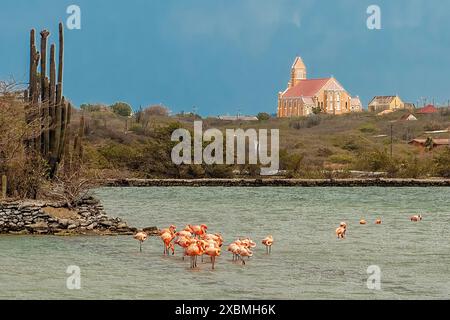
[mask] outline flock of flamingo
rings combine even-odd
[[[172,225],[167,228],[159,230],[159,236],[163,243],[164,250],[163,255],[175,254],[175,245],[181,247],[183,251],[182,259],[189,255],[190,259],[190,268],[196,268],[199,255],[203,262],[203,256],[206,255],[210,257],[211,265],[214,270],[216,257],[220,256],[223,243],[223,238],[221,234],[217,233],[207,233],[208,228],[205,224],[197,225],[192,225],[188,224],[183,230],[176,232],[176,226]],[[237,239],[228,246],[227,250],[233,254],[233,261],[240,261],[245,265],[244,256],[248,259],[253,256],[252,249],[256,247],[256,243],[248,237]],[[138,240],[140,244],[140,250],[142,253],[142,245],[144,241],[148,239],[148,234],[143,231],[139,231],[134,235],[134,239]],[[266,253],[270,255],[273,242],[273,237],[270,235],[262,240],[262,244],[266,247]]]
[[[183,251],[182,259],[189,255],[190,259],[190,268],[196,268],[199,255],[203,261],[203,256],[206,255],[210,257],[212,268],[214,270],[216,258],[221,255],[221,249],[223,245],[223,236],[219,233],[207,233],[208,228],[205,224],[197,225],[192,225],[188,224],[183,230],[176,232],[176,226],[171,225],[167,228],[159,230],[159,236],[163,243],[164,251],[164,255],[175,255],[175,245],[181,247]],[[245,238],[240,238],[229,244],[227,251],[232,252],[232,261],[241,261],[244,266],[245,264],[244,256],[248,259],[254,255],[252,249],[256,247],[256,243],[251,239],[247,237]],[[335,232],[338,239],[344,239],[346,236],[347,226],[346,222],[341,222]],[[272,235],[269,235],[260,242],[266,247],[266,253],[270,255],[272,246],[274,242]],[[133,237],[140,242],[140,252],[142,252],[142,243],[148,239],[148,233],[139,230]],[[417,222],[422,220],[421,214],[410,216],[410,221]],[[367,220],[361,219],[358,224],[364,225],[367,224]],[[376,219],[374,224],[379,225],[383,222],[380,219]]]
[[[347,229],[347,225],[346,222],[341,222],[339,226],[336,230],[335,232],[339,240],[340,239],[344,239],[346,234]],[[414,222],[417,222],[422,220],[422,215],[418,214],[420,215],[414,215],[410,217],[410,220]],[[367,221],[363,219],[362,218],[359,222],[360,225],[366,225],[367,223]],[[375,224],[380,225],[382,222],[382,220],[380,219],[376,219],[375,222]]]

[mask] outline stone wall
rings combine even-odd
[[[137,229],[130,227],[125,222],[119,218],[114,218],[107,216],[101,203],[96,199],[90,197],[81,201],[76,208],[69,208],[65,205],[61,203],[38,201],[0,201],[0,233],[19,234],[50,234],[61,235],[84,234],[110,235],[121,234],[133,234]]]
[[[284,187],[288,186],[311,187],[368,187],[372,186],[381,187],[409,187],[450,186],[450,179],[400,179],[378,178],[356,179],[291,179],[264,178],[260,179],[110,179],[99,181],[99,184],[106,186],[137,187],[162,186],[185,186],[189,187],[210,186],[235,187],[258,187],[263,186]]]

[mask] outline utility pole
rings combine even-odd
[[[391,121],[390,126],[390,134],[391,138],[390,145],[390,156],[392,160],[393,154],[393,124]]]

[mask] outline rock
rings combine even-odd
[[[128,227],[127,223],[122,222],[118,224],[117,227],[119,229],[123,229],[128,228]]]
[[[87,230],[93,230],[97,225],[97,223],[95,222],[86,227]]]
[[[11,231],[7,232],[10,234],[17,235],[26,235],[31,233],[28,230],[24,229],[23,230],[17,231]]]
[[[65,231],[62,231],[54,233],[55,236],[69,236],[74,235],[74,232],[70,231],[63,230]]]
[[[144,232],[148,232],[150,233],[159,231],[157,230],[159,229],[155,226],[151,227],[146,227],[142,229]]]
[[[69,219],[59,219],[58,221],[61,226],[66,227],[70,224],[69,221]]]
[[[107,220],[103,220],[99,222],[100,224],[104,226],[109,227],[113,226],[113,222]]]
[[[48,224],[46,222],[42,221],[40,222],[38,222],[29,226],[30,228],[38,230],[39,229],[48,229]]]
[[[69,230],[76,229],[77,227],[77,225],[75,224],[71,224],[66,228]]]

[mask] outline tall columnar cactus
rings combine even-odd
[[[56,76],[55,53],[55,46],[53,43],[50,48],[50,72],[49,95],[49,113],[50,121],[49,144],[49,151],[50,157],[52,151],[56,147],[54,146],[55,140],[55,124],[56,126],[55,118],[56,88]]]
[[[59,52],[58,69],[56,72],[55,53],[55,45],[51,43],[50,50],[50,63],[49,78],[47,75],[47,39],[50,34],[46,29],[40,32],[41,38],[40,53],[36,50],[35,37],[35,29],[31,30],[30,35],[30,84],[24,99],[28,102],[28,106],[26,114],[27,118],[27,123],[32,124],[36,130],[33,143],[26,143],[30,148],[32,144],[35,151],[40,153],[42,157],[48,161],[50,168],[49,176],[53,177],[56,175],[58,167],[64,156],[65,145],[69,138],[67,131],[68,126],[70,122],[70,105],[66,102],[62,92],[63,86],[63,61],[64,47],[63,24],[59,23]],[[39,77],[37,70],[40,64],[40,72]]]
[[[40,33],[41,37],[41,46],[40,73],[41,93],[41,101],[43,101],[46,94],[44,87],[45,86],[44,84],[46,75],[47,55],[47,39],[50,34],[50,32],[46,30],[42,30]]]
[[[43,91],[44,95],[42,99],[43,118],[42,131],[42,147],[41,152],[44,157],[48,157],[49,153],[50,136],[49,133],[50,122],[49,111],[49,81],[48,77],[45,77],[44,80],[43,87]]]
[[[61,23],[59,23],[59,55],[58,78],[58,83],[61,84],[61,88],[60,89],[62,93],[63,74],[63,65],[64,47],[64,43],[63,24]]]

